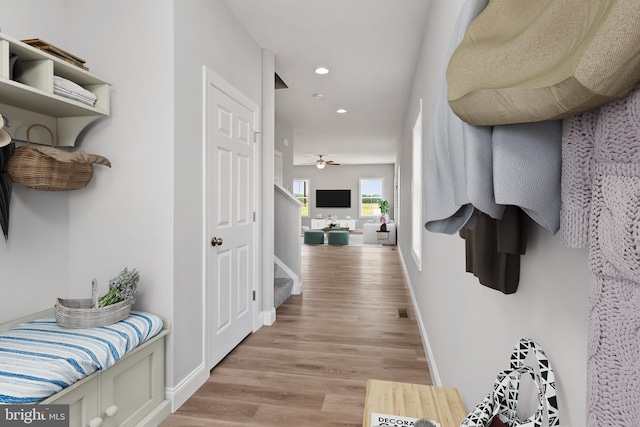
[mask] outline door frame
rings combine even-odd
[[[260,220],[261,216],[259,210],[261,206],[260,201],[261,188],[260,184],[261,172],[261,152],[259,140],[261,118],[259,105],[253,101],[229,83],[207,66],[203,64],[202,71],[202,164],[203,171],[202,196],[203,203],[202,208],[203,219],[201,232],[203,240],[202,263],[202,306],[203,362],[206,366],[209,356],[209,320],[212,316],[209,311],[207,285],[208,273],[207,255],[209,248],[208,226],[207,222],[208,214],[208,193],[210,173],[207,160],[209,154],[207,144],[208,127],[207,112],[207,89],[210,84],[248,109],[252,111],[253,125],[253,186],[252,209],[254,213],[252,242],[253,248],[253,292],[256,297],[251,303],[253,330],[255,332],[261,304],[258,297],[263,293],[258,290],[262,275],[261,239],[259,238],[261,229]]]

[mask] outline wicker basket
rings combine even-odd
[[[61,325],[70,328],[88,328],[109,325],[117,322],[127,317],[130,313],[131,305],[130,301],[124,301],[103,307],[99,308],[94,308],[92,299],[64,299],[58,298],[58,302],[55,307],[55,314],[56,322]]]
[[[14,183],[33,189],[48,191],[64,191],[85,188],[93,177],[93,165],[89,163],[63,162],[55,159],[31,147],[30,138],[30,131],[33,127],[38,126],[45,128],[51,136],[51,146],[55,147],[53,132],[46,126],[39,124],[29,126],[26,133],[27,137],[26,146],[17,147],[9,160],[7,170],[9,176]]]
[[[56,322],[61,325],[70,328],[87,328],[103,326],[115,323],[125,318],[130,314],[131,306],[131,301],[126,300],[103,307],[98,307],[98,290],[97,281],[94,279],[92,283],[92,299],[66,299],[58,298],[55,307],[55,314]]]

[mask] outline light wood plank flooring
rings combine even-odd
[[[210,379],[175,413],[162,422],[161,427],[218,426],[332,426],[362,426],[367,378],[425,384],[431,384],[427,363],[398,253],[395,247],[314,246],[302,245],[302,269],[303,295],[293,295],[278,308],[276,322],[249,336],[211,371]],[[409,317],[399,316],[404,309]]]

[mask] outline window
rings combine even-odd
[[[309,179],[294,179],[293,184],[293,193],[296,198],[304,204],[300,207],[301,216],[305,217],[309,217],[309,183],[310,183]]]
[[[360,199],[360,217],[380,217],[380,210],[378,204],[379,201],[383,200],[384,178],[360,178],[359,201]]]
[[[411,254],[420,272],[421,270],[422,238],[422,100],[420,100],[417,116],[413,124],[412,139],[412,166],[411,197],[412,229],[411,233],[412,247]]]

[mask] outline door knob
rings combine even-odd
[[[214,237],[211,240],[211,245],[215,247],[215,246],[224,244],[223,243],[223,239],[222,238],[218,238]]]

